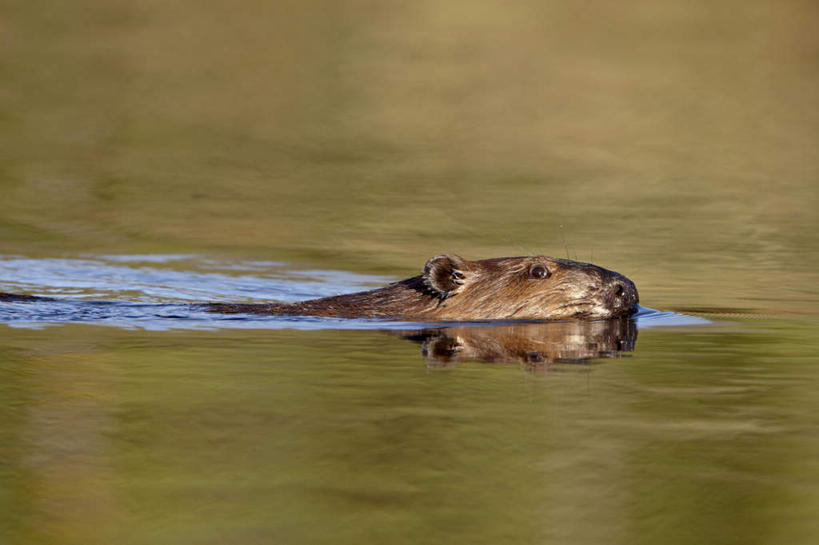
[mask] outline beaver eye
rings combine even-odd
[[[530,269],[530,274],[532,278],[540,279],[544,279],[549,277],[551,273],[547,268],[541,265],[536,265]]]

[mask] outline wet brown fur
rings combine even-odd
[[[617,273],[591,264],[543,256],[514,257],[469,261],[453,255],[435,256],[427,262],[423,274],[374,290],[287,304],[209,304],[208,309],[215,312],[281,315],[306,315],[351,318],[392,318],[435,321],[493,320],[501,319],[524,320],[584,319],[609,318],[634,313],[638,299],[636,287],[629,279]],[[538,267],[546,268],[549,277],[540,278]]]

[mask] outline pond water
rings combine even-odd
[[[0,304],[0,544],[391,543],[813,544],[819,540],[819,136],[818,7],[811,2],[529,2],[295,3],[107,2],[84,0],[47,7],[18,2],[0,21],[0,291],[51,298]],[[216,315],[195,310],[197,301],[291,301],[369,288],[417,274],[429,256],[453,252],[470,259],[533,254],[575,258],[621,272],[636,282],[643,307],[631,321],[549,324],[438,324]]]

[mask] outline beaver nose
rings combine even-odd
[[[629,308],[634,306],[640,301],[636,287],[632,281],[620,275],[611,282],[609,290],[611,300],[615,307],[620,308]]]

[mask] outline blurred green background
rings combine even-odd
[[[591,260],[629,275],[640,285],[643,304],[662,308],[729,307],[764,313],[812,312],[816,307],[819,185],[819,35],[816,31],[819,7],[815,2],[422,2],[158,2],[144,1],[7,2],[0,13],[0,252],[39,256],[76,253],[148,253],[187,252],[281,259],[313,267],[408,275],[435,253],[456,252],[470,258],[539,253]]]

